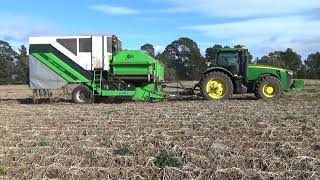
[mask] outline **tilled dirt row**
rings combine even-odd
[[[320,99],[312,94],[288,94],[285,98],[278,101],[270,102],[259,101],[241,97],[228,101],[215,102],[199,100],[191,101],[171,101],[156,103],[139,103],[133,102],[111,103],[103,103],[91,105],[75,105],[71,103],[37,104],[22,104],[13,99],[0,101],[0,173],[0,177],[10,179],[52,178],[69,179],[130,179],[236,179],[240,178],[249,179],[283,178],[312,179],[320,178]],[[169,165],[161,167],[156,163],[158,155],[166,151],[179,161],[174,167]]]

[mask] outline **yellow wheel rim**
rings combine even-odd
[[[272,84],[269,83],[263,86],[263,95],[270,98],[274,97],[276,94],[276,87]]]
[[[206,91],[209,96],[214,99],[220,99],[224,97],[227,91],[227,86],[224,80],[220,79],[213,79],[209,80],[206,87]]]

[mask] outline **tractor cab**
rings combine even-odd
[[[246,82],[247,84],[248,68],[248,49],[243,46],[244,47],[236,48],[220,48],[215,50],[214,59],[210,62],[208,63],[209,69],[220,69],[227,73],[229,77],[233,80],[233,84],[236,86],[232,89],[238,94],[246,93],[247,91]]]
[[[303,81],[299,80],[293,80],[293,72],[289,70],[273,67],[254,65],[249,65],[248,54],[248,49],[243,46],[238,48],[219,48],[214,51],[214,57],[211,61],[207,63],[208,67],[207,71],[205,71],[199,84],[201,93],[204,98],[210,100],[218,100],[229,99],[234,94],[254,93],[258,99],[277,99],[281,97],[284,91],[289,92],[295,89],[303,88]]]
[[[220,67],[225,69],[229,71],[231,75],[239,79],[241,79],[245,81],[247,80],[248,64],[248,51],[249,50],[244,47],[240,47],[242,48],[224,48],[216,49],[214,58],[213,62],[210,62],[209,68],[212,67]]]

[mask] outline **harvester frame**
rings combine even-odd
[[[58,89],[67,84],[82,84],[74,90],[72,94],[73,101],[77,103],[88,103],[93,102],[94,96],[123,97],[130,97],[136,101],[145,101],[149,100],[158,101],[164,99],[161,83],[164,79],[164,69],[162,64],[142,51],[126,50],[122,50],[121,46],[121,42],[115,35],[99,35],[89,36],[84,36],[41,37],[30,37],[30,51],[29,56],[30,62],[30,87],[33,89]]]

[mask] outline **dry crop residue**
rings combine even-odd
[[[251,96],[236,96],[233,100],[217,102],[199,100],[191,101],[170,101],[158,103],[137,103],[133,102],[113,103],[103,103],[91,105],[77,105],[70,103],[39,104],[35,105],[22,103],[27,101],[15,100],[15,96],[7,97],[2,93],[0,103],[0,178],[15,179],[47,178],[70,179],[126,179],[131,178],[148,179],[228,179],[249,178],[264,179],[271,178],[320,179],[320,100],[319,91],[312,86],[300,92],[287,94],[284,98],[278,101],[268,102],[253,100]],[[168,166],[157,167],[157,157],[163,152],[168,152],[174,158],[160,162]],[[21,94],[17,99],[23,98]]]

